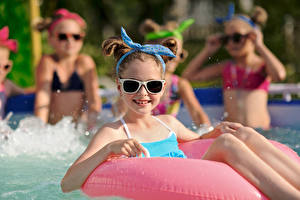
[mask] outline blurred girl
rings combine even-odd
[[[41,59],[36,71],[37,87],[35,106],[35,115],[39,117],[45,122],[53,124],[59,121],[65,116],[72,116],[76,122],[84,111],[84,107],[87,103],[88,121],[88,128],[92,128],[95,124],[96,118],[101,109],[101,101],[98,95],[98,86],[97,75],[94,61],[90,56],[78,53],[82,47],[85,34],[86,23],[78,14],[72,13],[65,9],[58,9],[51,20],[46,20],[36,26],[40,31],[48,29],[48,38],[50,45],[54,48],[54,53],[50,55],[44,55]]]
[[[211,137],[217,137],[202,159],[212,160],[226,163],[236,170],[271,199],[300,199],[300,168],[298,163],[273,146],[269,141],[251,128],[244,127],[238,123],[224,122],[207,134],[200,136],[185,127],[175,118],[171,115],[163,115],[155,116],[151,115],[152,110],[158,105],[166,87],[164,78],[165,64],[168,60],[167,56],[174,57],[176,53],[174,43],[167,40],[164,44],[171,49],[158,45],[141,45],[132,41],[122,28],[122,40],[118,37],[111,37],[102,44],[105,55],[114,55],[117,60],[116,70],[117,74],[117,86],[121,97],[129,109],[123,118],[115,122],[106,124],[95,135],[87,148],[69,169],[61,182],[63,193],[79,189],[91,172],[99,165],[112,156],[135,157],[144,155],[148,157],[166,157],[187,158],[178,147],[177,139],[182,142]]]
[[[270,118],[267,107],[268,93],[269,85],[271,81],[279,81],[284,79],[286,75],[285,67],[282,64],[265,45],[263,41],[263,37],[258,24],[264,24],[267,18],[266,11],[257,6],[251,18],[245,15],[234,15],[234,6],[232,3],[229,8],[229,14],[224,18],[217,18],[218,22],[224,23],[224,35],[217,34],[208,37],[204,49],[192,60],[182,75],[192,81],[206,81],[221,76],[223,77],[223,93],[225,112],[225,119],[229,121],[238,122],[251,127],[267,129],[270,127]],[[223,61],[205,68],[201,68],[206,60],[216,52],[220,47],[223,44],[228,52],[232,57],[232,59]]]
[[[24,90],[21,88],[17,86],[12,82],[10,80],[6,79],[7,74],[11,71],[13,62],[9,59],[10,53],[11,51],[15,53],[17,52],[17,47],[18,45],[16,40],[9,39],[9,28],[6,26],[1,29],[0,30],[0,119],[3,119],[5,110],[5,106],[7,98],[11,96],[20,94],[24,94]]]

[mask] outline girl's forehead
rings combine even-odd
[[[1,46],[0,47],[0,60],[5,60],[9,59],[10,51],[7,47]]]
[[[137,59],[125,64],[125,69],[122,74],[122,78],[134,78],[140,80],[160,79],[162,79],[161,68],[153,59],[147,59],[144,61]]]
[[[224,32],[228,34],[236,32],[243,34],[245,34],[252,30],[251,29],[250,25],[249,25],[245,22],[241,20],[237,19],[234,19],[230,21],[225,23],[225,25]]]
[[[53,31],[56,32],[76,33],[80,33],[82,30],[80,26],[75,20],[70,19],[66,19],[64,20],[63,20],[56,25]]]

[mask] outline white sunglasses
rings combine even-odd
[[[161,92],[162,91],[165,80],[153,80],[145,81],[140,81],[133,79],[119,79],[119,83],[120,82],[122,87],[121,87],[123,92],[129,94],[133,94],[138,92],[143,84],[148,93],[155,94],[157,94]]]

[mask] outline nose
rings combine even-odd
[[[142,85],[139,90],[138,93],[141,95],[147,95],[148,93],[145,87],[145,85]]]

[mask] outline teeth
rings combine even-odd
[[[144,105],[149,103],[151,101],[149,100],[134,100],[137,104]]]

